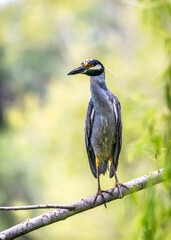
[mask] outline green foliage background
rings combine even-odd
[[[86,240],[117,239],[121,240],[130,239],[163,239],[167,240],[171,239],[171,191],[170,187],[171,169],[170,163],[171,149],[171,7],[170,1],[116,1],[108,0],[82,1],[27,0],[15,1],[10,4],[0,5],[0,120],[1,124],[0,137],[0,205],[23,205],[43,203],[69,203],[96,193],[97,183],[90,172],[84,142],[84,125],[87,106],[90,97],[89,78],[81,75],[68,78],[67,73],[87,58],[96,58],[115,73],[106,72],[106,80],[108,87],[119,97],[122,107],[123,129],[123,145],[117,173],[121,183],[166,166],[167,182],[108,204],[108,208],[100,207],[71,218],[65,221],[41,229],[20,238],[21,239],[81,239]],[[25,211],[20,212],[0,212],[0,231],[11,226],[41,213],[42,211]],[[102,187],[106,189],[114,185],[114,179],[109,179],[107,175],[101,177]]]

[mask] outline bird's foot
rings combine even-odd
[[[100,189],[99,188],[96,194],[95,198],[93,202],[93,206],[94,205],[99,195],[101,195],[102,199],[103,199],[105,208],[107,208],[106,201],[103,195],[103,193],[106,193],[112,195],[111,193],[107,191],[103,191]]]
[[[114,187],[110,193],[113,194],[114,190],[117,188],[118,189],[120,198],[122,198],[122,194],[121,189],[122,187],[128,189],[128,187],[121,183],[117,182],[116,183]]]

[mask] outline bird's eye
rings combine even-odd
[[[88,66],[89,68],[93,67],[93,64],[89,63]]]

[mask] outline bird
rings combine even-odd
[[[122,142],[122,130],[121,109],[121,105],[116,95],[109,90],[105,82],[105,68],[103,64],[99,61],[95,59],[87,59],[82,62],[80,66],[71,71],[66,75],[83,74],[90,76],[90,83],[91,97],[88,106],[85,124],[85,143],[89,162],[90,168],[94,177],[97,178],[98,183],[98,187],[96,195],[94,202],[95,203],[100,194],[104,200],[105,208],[106,206],[105,200],[102,192],[106,192],[111,194],[117,186],[118,190],[121,195],[120,186],[125,186],[119,182],[116,173],[118,165],[119,155],[121,150]],[[105,173],[109,169],[109,177],[111,178],[115,175],[115,185],[113,189],[111,193],[104,191],[101,190],[100,181],[100,175]],[[110,163],[110,170],[109,168]]]

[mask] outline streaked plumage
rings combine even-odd
[[[99,170],[99,174],[104,174],[107,169],[110,157],[112,156],[114,157],[113,164],[115,171],[117,170],[119,156],[121,148],[122,140],[122,126],[121,117],[120,104],[116,96],[109,91],[110,100],[108,100],[112,103],[113,109],[111,109],[110,117],[113,113],[113,119],[109,121],[107,117],[99,115],[95,110],[92,98],[90,100],[88,107],[86,120],[85,137],[86,147],[90,165],[91,170],[95,178],[97,178],[95,155],[98,155],[100,160]],[[112,165],[110,167],[110,177],[114,177],[114,171]],[[100,126],[95,126],[95,118]],[[105,122],[109,123],[105,130]],[[101,131],[97,131],[98,128]],[[107,142],[104,140],[107,139]]]
[[[81,66],[71,71],[68,75],[74,75],[72,74],[82,73],[91,76],[90,80],[91,98],[89,102],[86,119],[85,136],[86,147],[90,166],[92,172],[95,178],[98,178],[98,193],[101,192],[100,185],[99,175],[104,174],[108,168],[109,161],[111,162],[109,175],[112,177],[115,175],[116,183],[118,184],[116,173],[120,151],[121,151],[122,139],[122,131],[121,112],[121,108],[120,103],[116,96],[108,89],[105,82],[105,78],[104,67],[98,60],[88,59],[83,62]]]

